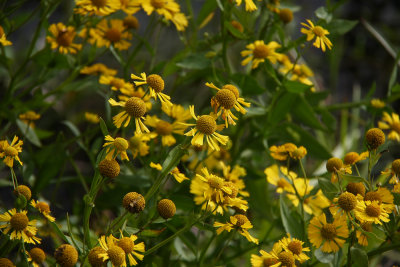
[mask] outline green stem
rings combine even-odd
[[[400,247],[400,243],[396,243],[389,245],[381,247],[380,247],[369,252],[368,251],[368,256],[369,258],[374,256],[376,255],[380,255],[385,252],[391,250],[399,249]]]
[[[216,233],[214,231],[213,234],[211,238],[209,240],[206,245],[203,249],[200,255],[199,262],[198,260],[199,266],[202,266],[203,261],[207,251],[209,247],[215,238],[216,237]]]

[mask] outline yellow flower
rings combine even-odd
[[[101,236],[98,240],[100,245],[104,250],[106,252],[100,253],[97,255],[102,258],[104,262],[105,261],[109,260],[110,261],[112,266],[114,267],[123,266],[127,266],[126,263],[126,254],[124,250],[116,244],[116,238],[111,235],[107,237],[103,236]]]
[[[28,258],[28,262],[32,262],[32,265],[35,267],[39,267],[42,265],[46,258],[46,255],[42,249],[35,247],[36,248],[32,248],[29,252],[26,251],[27,256]]]
[[[313,86],[313,83],[309,78],[314,76],[314,74],[310,68],[307,65],[303,64],[292,64],[289,60],[289,62],[286,61],[290,59],[288,59],[285,55],[284,59],[281,59],[281,64],[282,62],[284,66],[279,69],[279,71],[285,75],[289,74],[290,72],[290,79],[294,81],[298,81],[304,84],[311,86]],[[316,89],[313,87],[310,89],[312,92]]]
[[[38,114],[35,112],[30,110],[24,113],[19,115],[19,119],[23,122],[29,126],[33,128],[35,128],[35,123],[32,121],[38,120],[40,118],[40,114]]]
[[[100,122],[100,118],[98,114],[87,112],[84,113],[84,114],[86,121],[90,122],[91,123],[96,124]]]
[[[300,23],[307,28],[302,28],[301,31],[302,33],[307,35],[307,41],[311,41],[315,36],[315,41],[313,45],[318,48],[321,48],[324,53],[326,49],[327,46],[331,50],[332,44],[328,37],[325,36],[329,34],[329,31],[328,31],[320,26],[316,26],[309,20],[307,20],[308,24],[304,23]]]
[[[121,137],[113,138],[109,135],[105,136],[105,141],[108,141],[102,146],[104,147],[108,146],[108,147],[106,151],[107,154],[105,158],[109,160],[114,159],[119,155],[121,156],[121,160],[127,160],[129,161],[126,151],[129,147],[129,144],[127,140]]]
[[[357,206],[355,210],[355,215],[358,220],[362,222],[369,222],[377,224],[382,224],[382,220],[384,222],[390,222],[389,215],[387,212],[379,202],[380,201],[372,201],[366,200],[368,201],[359,201]]]
[[[138,19],[134,16],[129,15],[127,16],[123,19],[124,26],[129,29],[137,29],[135,30],[139,29],[139,23]]]
[[[90,66],[86,66],[80,70],[81,75],[82,74],[91,75],[100,75],[100,74],[104,75],[108,75],[113,76],[117,74],[117,70],[108,68],[108,67],[101,63],[97,63]]]
[[[188,24],[187,19],[184,14],[180,12],[180,5],[173,0],[142,0],[141,3],[143,10],[148,14],[146,15],[151,15],[154,11],[168,20],[172,21],[175,25],[178,31],[184,31]]]
[[[368,237],[365,233],[360,230],[357,230],[356,232],[356,236],[359,244],[363,246],[368,246]],[[361,228],[366,232],[372,232],[372,223],[370,222],[365,222],[360,224]]]
[[[150,95],[146,94],[145,93],[141,87],[138,87],[134,88],[134,86],[130,86],[128,87],[124,87],[120,88],[120,93],[121,91],[122,95],[118,95],[118,99],[121,101],[126,101],[130,98],[132,97],[136,97],[142,99],[145,103],[147,112],[151,110],[152,106],[151,98]]]
[[[148,154],[149,152],[149,147],[147,144],[148,141],[156,137],[156,134],[152,133],[147,134],[139,133],[135,133],[135,135],[130,138],[129,141],[129,148],[133,154],[133,158],[136,158],[138,154],[142,157]]]
[[[288,172],[287,168],[282,166],[278,169],[278,165],[275,164],[265,169],[264,172],[269,183],[272,184],[277,187],[276,190],[277,193],[283,193],[284,191],[293,192],[294,192],[294,190],[290,182],[289,178],[293,179],[297,179],[297,174],[293,172]]]
[[[8,46],[12,45],[12,42],[6,39],[6,36],[4,30],[2,26],[0,26],[0,44],[4,46]]]
[[[18,161],[22,167],[23,164],[20,159],[18,155],[18,153],[22,152],[22,149],[23,141],[21,140],[18,141],[18,137],[16,136],[15,135],[10,145],[8,141],[4,140],[1,145],[0,150],[0,158],[1,158],[5,157],[3,161],[7,166],[11,168],[13,167],[14,159]]]
[[[278,243],[275,243],[271,252],[269,253],[263,251],[263,257],[265,260],[261,266],[277,266],[292,267],[296,267],[295,258],[294,253],[290,252],[284,250],[281,243],[277,242]]]
[[[292,143],[286,143],[286,144],[279,146],[271,146],[269,150],[270,150],[270,155],[275,159],[281,161],[287,160],[288,156],[293,159],[298,160],[302,158],[307,154],[307,149],[302,146],[298,147]]]
[[[248,198],[249,194],[247,191],[244,191],[245,187],[244,181],[239,177],[246,176],[246,170],[238,165],[235,165],[232,170],[231,166],[227,166],[223,163],[225,162],[220,161],[220,165],[222,169],[223,175],[226,181],[231,182],[233,183],[238,190],[238,194]]]
[[[184,134],[187,136],[192,136],[191,145],[202,146],[204,141],[205,136],[208,146],[213,150],[220,150],[218,143],[225,145],[228,141],[230,137],[219,134],[215,131],[219,130],[223,130],[224,125],[217,125],[214,117],[210,115],[206,115],[196,116],[194,110],[194,105],[188,106],[192,116],[196,121],[196,124],[184,124],[190,126],[195,126],[195,128],[191,128],[193,129],[188,132]]]
[[[211,174],[208,172],[207,168],[202,168],[201,171],[203,175],[197,174],[196,173],[196,177],[197,177],[204,182],[206,182],[209,186],[204,192],[204,196],[208,199],[215,198],[216,202],[223,202],[224,200],[224,195],[226,194],[230,194],[232,193],[232,189],[228,186],[225,184],[225,180],[217,175]]]
[[[341,216],[345,215],[349,216],[349,213],[355,209],[357,205],[358,202],[356,197],[353,193],[347,192],[343,192],[340,196],[333,199],[333,202],[329,209],[332,215],[335,216]]]
[[[11,209],[6,212],[0,216],[0,223],[7,223],[0,225],[0,228],[4,228],[2,234],[7,234],[11,231],[10,238],[11,240],[18,239],[22,240],[25,243],[30,243],[34,244],[36,243],[40,243],[40,239],[33,237],[36,235],[37,229],[35,226],[36,224],[36,220],[29,221],[29,219],[27,216],[27,211],[16,212],[16,209]]]
[[[164,105],[162,107],[162,111],[168,115],[169,117],[173,118],[177,121],[183,122],[188,120],[192,118],[192,116],[189,110],[184,108],[183,106],[175,104],[172,104],[172,106],[168,106]]]
[[[147,128],[142,121],[146,112],[146,105],[144,101],[140,98],[136,97],[131,97],[127,100],[118,102],[111,98],[109,99],[109,103],[113,106],[119,106],[124,108],[124,110],[113,117],[113,122],[116,127],[120,128],[123,123],[126,128],[129,124],[131,118],[134,118],[136,127],[135,131],[136,135],[144,132],[148,133],[150,132]]]
[[[171,134],[175,134],[184,135],[184,130],[188,127],[179,121],[175,121],[171,123],[168,122],[164,120],[157,118],[157,116],[147,116],[145,122],[145,124],[149,126],[154,128],[155,130],[156,135],[157,135],[161,137],[162,145],[165,146],[171,146],[175,144],[176,142],[175,137]]]
[[[225,223],[215,222],[213,226],[216,227],[220,227],[216,230],[218,235],[220,234],[224,231],[228,231],[229,232],[233,229],[237,230],[242,236],[246,237],[247,240],[256,244],[258,244],[258,240],[249,234],[248,229],[254,228],[253,227],[251,223],[245,215],[237,214],[238,215],[230,216],[230,222]]]
[[[311,250],[307,247],[303,247],[304,243],[304,242],[298,239],[294,238],[291,237],[289,233],[288,232],[288,237],[283,238],[279,241],[282,247],[285,251],[290,252],[292,253],[295,259],[302,263],[309,259],[309,257],[303,252],[308,252]]]
[[[90,29],[90,36],[89,42],[99,47],[104,47],[102,46],[110,47],[111,44],[117,49],[122,50],[126,50],[132,45],[128,40],[132,39],[132,33],[128,32],[124,25],[122,20],[114,19],[109,20],[103,19],[97,24],[95,28]]]
[[[371,106],[377,109],[381,109],[385,107],[385,102],[379,99],[375,99],[377,98],[373,99],[370,102]]]
[[[58,49],[59,52],[65,54],[71,53],[72,54],[76,54],[78,50],[82,48],[82,44],[77,44],[73,42],[76,35],[75,28],[71,26],[66,26],[62,23],[55,24],[51,24],[48,30],[52,35],[46,37],[47,42],[51,44],[51,49]]]
[[[131,15],[139,11],[140,9],[140,2],[137,0],[119,0],[120,2],[120,9],[126,13],[126,14]]]
[[[147,84],[150,92],[150,96],[154,98],[155,99],[159,98],[160,102],[168,107],[172,106],[172,104],[170,101],[170,96],[167,95],[161,92],[164,90],[164,81],[160,76],[156,74],[152,74],[148,76],[143,72],[140,77],[133,74],[131,74],[131,78],[135,80],[140,80],[138,81],[134,81],[136,87],[137,86]]]
[[[389,213],[393,211],[395,207],[394,202],[394,197],[387,188],[383,187],[379,187],[376,191],[371,191],[366,193],[363,199],[361,195],[357,197],[360,200],[378,201],[379,204]]]
[[[395,113],[392,113],[392,115],[390,115],[386,112],[384,112],[383,115],[382,121],[378,121],[378,127],[381,129],[386,130],[390,130],[389,135],[388,133],[388,138],[392,140],[396,140],[396,141],[400,142],[400,124],[399,115]]]
[[[239,98],[239,91],[234,85],[228,84],[225,85],[221,88],[216,87],[213,83],[206,83],[206,86],[217,90],[216,94],[211,100],[211,105],[214,109],[214,112],[218,115],[222,113],[222,118],[225,122],[225,126],[228,127],[229,124],[236,125],[235,121],[238,118],[232,114],[231,109],[235,107],[235,110],[245,115],[247,111],[241,106],[250,107],[250,103],[245,102],[243,98]],[[216,113],[220,107],[221,108],[220,112]]]
[[[254,0],[244,0],[245,2],[245,9],[246,11],[251,12],[257,10],[257,7],[253,1]],[[237,7],[238,6],[240,6],[242,2],[242,0],[236,0]]]
[[[116,11],[120,8],[120,3],[119,1],[111,0],[77,0],[76,3],[76,7],[74,10],[75,13],[83,15],[94,15],[103,16],[108,15],[115,12]]]
[[[242,67],[246,65],[252,60],[252,69],[257,68],[259,64],[263,62],[267,59],[274,65],[283,55],[274,51],[282,46],[273,40],[266,45],[263,40],[258,40],[246,46],[246,50],[241,51],[241,56],[246,57],[241,63]]]
[[[119,90],[121,91],[125,90],[127,91],[131,91],[133,90],[133,86],[132,84],[127,82],[123,79],[112,76],[105,75],[101,75],[99,79],[99,83],[102,84],[110,85],[112,90],[115,91]]]
[[[345,155],[344,160],[343,159],[344,164],[349,165],[353,165],[360,161],[364,160],[369,157],[369,153],[370,152],[366,151],[359,154],[356,152],[350,152]]]
[[[144,257],[144,255],[137,252],[145,253],[145,247],[144,242],[141,242],[137,244],[134,244],[138,237],[136,235],[124,236],[121,230],[121,238],[117,239],[114,241],[116,245],[123,249],[125,253],[128,257],[129,263],[131,265],[137,265],[138,263],[134,257],[135,256],[138,260],[142,261]]]
[[[263,250],[258,251],[262,255],[260,256],[253,254],[251,256],[251,263],[252,267],[263,267],[274,266],[274,265],[279,263],[278,259],[277,259],[276,255],[278,255],[282,250],[281,244],[278,242],[273,245],[272,251],[269,253]]]
[[[55,220],[55,218],[54,217],[50,215],[51,211],[49,206],[47,203],[39,201],[36,201],[32,199],[30,203],[33,207],[37,209],[41,214],[46,217],[49,221],[54,222]]]
[[[349,236],[349,231],[347,226],[346,217],[336,217],[332,223],[327,223],[325,214],[323,213],[318,216],[314,216],[311,220],[308,227],[308,237],[310,241],[315,247],[319,248],[322,246],[321,250],[326,253],[335,252],[339,251],[340,247],[342,247],[346,240],[345,239]]]
[[[181,173],[177,166],[169,173],[172,174],[176,181],[179,183],[183,182],[185,180],[189,180],[188,176],[187,178],[183,173]]]
[[[150,167],[155,169],[159,171],[163,170],[162,169],[162,168],[161,164],[152,162],[149,164]]]

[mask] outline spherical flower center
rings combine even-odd
[[[141,143],[141,139],[139,138],[140,137],[134,136],[129,139],[129,143],[132,149],[133,148],[139,148]]]
[[[323,225],[321,229],[320,229],[322,237],[326,240],[330,240],[334,239],[335,236],[336,238],[336,229],[335,225],[331,223],[326,223],[328,224]]]
[[[123,249],[126,254],[127,254],[133,251],[134,247],[134,242],[128,237],[122,237],[117,243],[118,246]]]
[[[264,44],[257,44],[259,45],[255,45],[255,47],[253,51],[253,54],[255,58],[267,58],[268,54],[269,56],[269,51],[268,47]]]
[[[216,94],[216,96],[215,96],[219,104],[225,109],[229,109],[233,108],[236,102],[236,98],[234,93],[231,91],[227,89],[220,89]]]
[[[287,182],[284,178],[280,178],[277,183],[277,187],[280,188],[285,188],[287,184]]]
[[[99,164],[99,170],[102,176],[104,176],[110,178],[114,178],[118,176],[120,172],[120,167],[118,163],[115,159],[110,160],[106,159],[103,159]]]
[[[93,267],[102,266],[104,266],[105,265],[103,259],[99,254],[103,254],[107,252],[101,247],[98,246],[91,249],[88,256],[89,262]]]
[[[372,201],[379,201],[379,205],[382,201],[382,199],[379,193],[375,191],[371,191],[373,192],[367,192],[365,195],[364,200],[367,201],[367,200]]]
[[[356,196],[358,194],[362,195],[363,197],[365,194],[365,187],[362,182],[358,183],[355,183],[351,182],[346,186],[346,190]]]
[[[23,230],[28,226],[29,220],[25,213],[16,213],[11,217],[10,221],[11,227],[16,230],[19,231]]]
[[[393,161],[392,164],[392,168],[393,172],[397,175],[400,175],[400,159],[397,159]]]
[[[200,115],[196,123],[196,127],[198,130],[200,132],[207,135],[210,135],[214,133],[217,127],[216,121],[215,120],[212,116],[208,115],[202,115],[201,117]]]
[[[159,75],[155,74],[152,74],[148,76],[146,80],[147,84],[157,92],[155,93],[159,93],[164,90],[164,80]]]
[[[107,1],[108,0],[91,0],[92,4],[97,7],[100,8],[100,7],[104,7],[106,5]]]
[[[292,253],[284,251],[278,254],[279,262],[283,263],[280,265],[282,266],[294,266],[295,262],[295,260],[292,254]]]
[[[324,30],[323,28],[319,26],[315,26],[312,30],[314,34],[318,36],[318,37],[322,37],[325,36]]]
[[[219,177],[214,175],[210,175],[210,177],[208,179],[208,184],[212,187],[217,189],[221,189],[221,188],[223,185],[224,181],[223,179]]]
[[[392,129],[398,133],[400,133],[400,122],[393,122],[392,127]]]
[[[176,211],[176,207],[173,201],[169,199],[161,199],[157,205],[157,209],[161,217],[165,219],[171,218],[175,215]]]
[[[338,203],[341,208],[345,211],[349,211],[353,210],[356,206],[357,204],[357,200],[355,196],[351,193],[347,192],[345,192],[341,194],[338,200]]]
[[[139,23],[136,17],[130,16],[128,17],[127,17],[123,19],[123,23],[125,27],[135,29],[139,28]]]
[[[36,206],[39,211],[43,213],[50,213],[50,208],[48,204],[44,202],[38,202]]]
[[[229,193],[229,197],[234,198],[236,197],[239,191],[235,184],[231,182],[226,182],[225,185],[226,186],[230,188],[232,192],[231,193],[230,195]]]
[[[157,9],[159,9],[164,7],[164,4],[165,0],[151,0],[150,2],[153,7]]]
[[[128,141],[123,138],[117,137],[114,141],[114,145],[117,150],[119,151],[123,151],[127,150],[129,146]]]
[[[340,170],[342,168],[343,164],[342,160],[338,158],[331,158],[327,161],[326,166],[327,171],[332,173],[333,172]]]
[[[297,255],[301,254],[303,247],[302,248],[302,243],[300,241],[295,240],[291,241],[288,245],[288,249],[294,254]]]
[[[263,265],[264,267],[268,267],[274,265],[278,263],[278,260],[274,258],[265,258],[263,261]]]
[[[61,46],[65,47],[69,47],[72,43],[73,39],[73,35],[65,28],[58,33],[58,34],[56,38],[56,42]]]
[[[104,35],[105,37],[105,38],[114,43],[120,41],[122,36],[121,37],[121,33],[118,29],[114,28],[111,28],[107,30]]]
[[[346,154],[344,158],[344,163],[350,165],[354,164],[354,162],[355,164],[358,158],[359,158],[359,154],[356,152],[350,152]]]
[[[31,199],[31,195],[32,195],[30,188],[24,185],[19,185],[15,191],[14,190],[14,194],[20,194],[24,196],[27,201]]]
[[[30,258],[31,257],[33,261],[34,262],[40,264],[45,261],[46,256],[43,250],[39,248],[34,248],[29,251]]]
[[[222,89],[226,89],[231,91],[235,95],[236,99],[239,97],[239,92],[237,88],[235,88],[237,87],[231,84],[227,84],[223,86]]]
[[[123,80],[117,79],[113,79],[110,83],[111,86],[114,87],[118,88],[118,89],[123,87],[124,85],[124,84]]]
[[[10,146],[8,147],[4,150],[5,155],[10,157],[14,157],[18,155],[18,153],[17,149],[13,148],[15,147]]]
[[[124,263],[125,259],[125,253],[123,249],[118,246],[111,246],[107,251],[109,258],[113,265],[118,266],[122,265]]]
[[[125,110],[131,117],[140,118],[145,114],[146,110],[146,105],[143,100],[137,97],[130,97],[126,102],[125,106]]]
[[[365,136],[368,147],[373,150],[376,149],[385,142],[385,135],[381,129],[377,128],[373,128],[368,130]]]
[[[372,203],[366,207],[365,211],[367,215],[371,217],[376,217],[377,219],[381,213],[380,207],[379,204],[375,203]]]
[[[165,121],[161,120],[156,124],[156,132],[160,135],[170,135],[172,132],[173,128],[171,124]]]
[[[124,208],[128,210],[129,212],[134,213],[139,213],[144,210],[145,206],[145,201],[144,197],[140,194],[135,192],[130,192],[125,195],[122,202]]]
[[[233,216],[237,219],[236,226],[240,226],[239,227],[246,223],[247,221],[248,223],[248,219],[245,215],[239,214]]]

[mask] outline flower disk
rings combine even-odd
[[[162,218],[166,219],[170,218],[174,216],[176,211],[176,207],[173,201],[172,201],[168,199],[163,199],[158,202],[157,209],[159,213]]]
[[[12,228],[18,231],[22,231],[23,230],[28,226],[29,220],[25,213],[16,213],[11,217],[10,222]]]
[[[230,90],[226,89],[220,89],[216,94],[216,99],[221,106],[225,109],[229,109],[233,108],[236,102],[236,97],[234,93]]]
[[[332,173],[336,171],[341,169],[343,165],[343,163],[341,159],[337,158],[331,158],[327,161],[326,166],[326,168],[328,172]]]
[[[207,135],[210,135],[214,133],[217,127],[216,121],[215,120],[212,116],[208,115],[202,115],[201,117],[200,115],[196,123],[196,127],[199,131],[200,132]]]
[[[130,212],[131,213],[139,213],[144,210],[145,206],[145,201],[144,197],[140,194],[135,192],[130,192],[125,195],[122,202],[124,208]]]
[[[392,168],[393,172],[397,175],[400,175],[400,159],[397,159],[393,161],[392,164]]]
[[[284,251],[280,253],[279,253],[278,257],[279,259],[279,263],[280,261],[282,265],[280,266],[295,266],[295,260],[292,254],[292,253]]]
[[[125,106],[125,110],[131,117],[140,118],[146,113],[146,105],[144,101],[140,98],[136,97],[130,97],[126,102]]]
[[[44,262],[46,257],[46,256],[43,250],[39,248],[32,248],[29,252],[30,257],[32,258],[33,262],[40,264]],[[0,265],[1,267],[1,263]]]
[[[341,208],[345,211],[349,211],[353,210],[356,206],[357,204],[357,200],[355,196],[351,193],[347,192],[343,192],[338,199],[338,203]]]
[[[105,266],[105,264],[103,258],[98,255],[106,252],[105,251],[103,248],[102,248],[98,246],[91,249],[88,255],[89,263],[94,267],[98,267]]]
[[[156,93],[159,93],[163,91],[164,89],[164,80],[159,75],[155,74],[152,74],[147,77],[146,81],[149,86],[154,89]]]
[[[0,266],[3,267],[15,267],[15,266],[9,259],[5,258],[0,258]]]
[[[134,242],[128,237],[124,237],[119,240],[118,239],[117,245],[124,250],[125,253],[127,254],[133,251],[134,247]]]
[[[108,256],[113,266],[120,266],[124,263],[125,259],[125,253],[123,249],[118,246],[111,246],[107,251]]]
[[[378,128],[373,128],[368,130],[365,136],[367,144],[369,149],[374,150],[376,149],[384,143],[385,143],[385,135],[382,130],[381,130]]]
[[[290,9],[286,8],[282,9],[281,9],[279,13],[279,16],[282,22],[286,24],[292,21],[293,19],[293,13]]]
[[[356,152],[350,152],[346,154],[344,158],[344,164],[348,165],[352,165],[356,162],[359,157],[359,154]]]
[[[62,267],[73,267],[77,263],[78,257],[78,253],[76,249],[70,245],[68,244],[64,244],[59,247],[55,250],[54,256],[58,264]]]
[[[233,216],[237,219],[236,226],[240,226],[239,227],[243,225],[244,224],[249,221],[247,217],[246,216],[241,214],[238,214]]]
[[[358,194],[359,194],[363,196],[365,195],[365,191],[366,191],[365,187],[362,182],[357,183],[351,182],[346,186],[346,190],[356,196]]]
[[[235,94],[236,99],[239,98],[239,92],[236,86],[235,86],[231,84],[227,84],[223,86],[222,89],[226,89],[230,91]]]
[[[320,230],[321,232],[322,237],[327,240],[333,240],[336,236],[337,234],[335,225],[331,223],[326,223],[328,224],[324,224]]]
[[[14,190],[14,192],[16,195],[20,194],[24,196],[27,201],[29,201],[30,200],[32,195],[31,192],[30,188],[24,185],[19,185],[17,188],[17,190]]]
[[[100,173],[103,177],[107,177],[112,179],[118,176],[120,172],[120,167],[117,161],[113,159],[109,160],[107,159],[103,159],[99,164],[99,169]]]

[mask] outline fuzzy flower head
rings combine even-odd
[[[8,46],[12,45],[12,42],[6,39],[6,36],[4,30],[2,26],[0,26],[0,45],[7,46]]]
[[[250,242],[254,242],[252,243],[258,244],[258,239],[251,236],[247,229],[249,229],[253,228],[253,226],[246,216],[241,214],[236,214],[238,215],[230,216],[230,222],[224,223],[216,222],[214,223],[214,227],[218,227],[217,232],[218,235],[225,231],[229,232],[233,229],[237,230],[240,234],[244,236]]]
[[[35,227],[36,223],[36,220],[29,221],[29,219],[27,215],[27,211],[17,212],[16,209],[12,209],[0,215],[0,223],[6,223],[0,225],[0,229],[3,228],[5,229],[1,233],[6,234],[10,233],[10,239],[12,240],[17,239],[21,240],[25,243],[30,243],[34,244],[36,243],[40,243],[40,239],[34,238],[35,234],[36,236],[37,228]]]
[[[287,252],[288,252],[292,253],[295,259],[301,263],[302,263],[309,259],[309,258],[305,253],[305,252],[309,252],[311,250],[307,247],[303,247],[304,243],[304,242],[298,239],[294,238],[291,237],[289,233],[288,232],[288,237],[285,237],[279,241],[283,249]]]
[[[35,247],[36,248],[32,248],[28,253],[27,251],[28,261],[31,262],[34,267],[40,267],[40,265],[42,265],[46,258],[46,254],[45,253],[42,249]],[[1,263],[0,265],[1,267]]]
[[[332,44],[328,37],[325,35],[329,35],[329,31],[320,26],[316,26],[309,20],[306,21],[309,24],[303,23],[300,24],[307,28],[302,28],[301,31],[302,33],[307,35],[307,41],[312,41],[315,37],[315,40],[313,44],[316,48],[321,48],[324,53],[326,50],[326,46],[329,50],[330,49],[332,48]]]
[[[383,130],[389,130],[388,139],[393,140],[400,142],[400,122],[399,115],[393,112],[390,116],[387,112],[384,112],[383,115],[382,120],[378,122],[378,127]]]
[[[119,155],[121,156],[121,160],[127,160],[129,161],[126,151],[129,147],[129,144],[127,140],[121,137],[113,138],[109,135],[108,134],[105,138],[106,143],[102,146],[104,147],[108,147],[106,151],[107,155],[106,154],[106,159],[110,160],[114,159]]]
[[[150,92],[150,96],[155,99],[157,99],[157,96],[163,106],[171,107],[173,105],[170,101],[170,96],[167,95],[161,92],[164,90],[164,81],[161,76],[160,76],[156,74],[152,74],[148,76],[143,72],[140,77],[133,74],[131,74],[131,78],[135,80],[140,80],[138,81],[134,81],[136,87],[137,86],[147,84]]]
[[[55,220],[55,218],[49,214],[51,213],[50,207],[46,202],[38,201],[36,201],[32,199],[30,203],[32,206],[33,207],[36,209],[51,222],[54,222]]]
[[[9,144],[7,140],[4,140],[0,141],[0,158],[4,158],[3,162],[9,167],[12,168],[14,163],[14,159],[18,161],[22,167],[23,164],[20,159],[18,155],[22,150],[23,141],[21,140],[18,141],[18,137],[16,136],[15,135],[11,143]]]
[[[281,244],[278,242],[273,245],[273,249],[269,252],[263,251],[265,250],[261,250],[258,252],[262,255],[260,256],[253,254],[251,256],[251,263],[252,267],[266,267],[273,266],[279,264],[279,261],[277,256],[282,250]],[[293,257],[293,261],[294,263],[294,259]]]
[[[192,104],[189,109],[193,118],[196,120],[196,124],[185,124],[188,126],[196,126],[184,135],[189,136],[193,136],[192,141],[191,139],[191,144],[195,146],[203,146],[204,138],[205,138],[208,145],[212,150],[220,150],[218,143],[223,144],[221,145],[226,145],[230,137],[219,134],[215,131],[224,129],[224,125],[217,125],[216,121],[214,116],[210,115],[206,115],[196,116],[194,111],[194,107]]]
[[[213,83],[206,83],[206,86],[217,90],[216,94],[211,100],[211,105],[214,109],[214,113],[221,114],[222,119],[225,121],[225,127],[228,127],[229,124],[236,125],[235,121],[238,118],[232,113],[231,109],[235,108],[234,109],[242,114],[246,114],[247,110],[242,107],[250,107],[250,103],[244,101],[244,99],[239,97],[239,91],[234,85],[228,84],[225,85],[221,88],[216,87]],[[220,112],[217,111],[220,109]]]
[[[349,192],[344,192],[338,197],[333,199],[333,202],[330,208],[330,212],[331,212],[333,216],[338,216],[347,215],[356,208],[357,204],[357,199],[355,195]]]
[[[111,0],[77,0],[76,3],[76,7],[74,10],[75,13],[83,15],[92,15],[105,16],[115,12],[116,11],[120,8],[120,3],[119,1]]]
[[[112,44],[116,49],[123,50],[127,50],[132,44],[128,41],[133,38],[131,33],[127,31],[126,27],[124,25],[122,20],[114,19],[109,20],[103,19],[97,24],[95,28],[90,29],[90,37],[89,42],[99,47],[110,47]]]
[[[241,56],[246,57],[241,63],[242,67],[246,65],[252,60],[252,69],[257,68],[259,64],[263,62],[267,59],[274,65],[283,55],[275,51],[282,46],[273,40],[266,45],[263,40],[258,40],[246,46],[246,50],[241,51]]]
[[[390,221],[388,212],[383,207],[379,202],[380,201],[372,201],[366,200],[368,201],[359,201],[357,206],[355,210],[355,215],[358,220],[362,222],[370,222],[376,224],[382,224],[382,222],[388,222]]]
[[[240,177],[246,176],[246,170],[238,165],[235,165],[232,169],[231,166],[227,166],[224,162],[220,161],[220,165],[222,169],[224,179],[229,182],[233,183],[238,190],[238,194],[246,197],[250,196],[248,192],[244,190],[245,188],[245,184],[242,178]]]
[[[46,37],[47,42],[51,44],[51,49],[58,49],[59,52],[65,54],[71,53],[72,54],[76,54],[82,47],[82,45],[74,43],[74,39],[76,35],[75,28],[71,26],[67,26],[62,23],[58,23],[56,24],[52,24],[48,29],[51,35]]]
[[[102,258],[104,262],[108,260],[110,261],[112,266],[114,267],[123,266],[127,266],[126,263],[126,255],[125,250],[116,244],[115,239],[116,238],[111,235],[107,237],[101,236],[98,240],[101,247],[104,251],[103,253],[99,253],[98,256]]]
[[[129,264],[132,265],[137,265],[138,263],[136,259],[142,261],[144,257],[143,253],[145,252],[145,246],[144,242],[142,242],[135,244],[135,240],[136,241],[138,237],[136,235],[124,236],[122,232],[121,233],[121,238],[117,239],[114,239],[114,243],[118,246],[123,249],[128,258]]]

